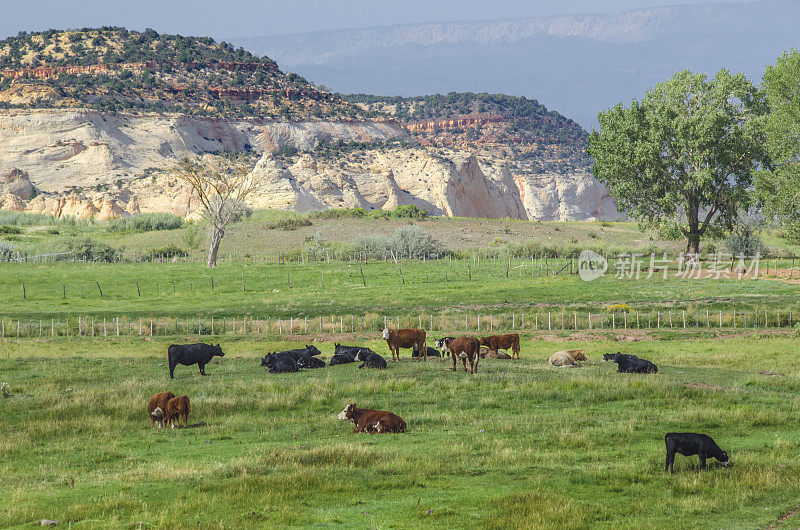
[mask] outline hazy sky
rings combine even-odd
[[[611,13],[662,5],[738,2],[747,0],[386,0],[123,0],[0,0],[0,39],[20,32],[111,25],[141,30],[150,27],[160,32],[188,35],[207,35],[219,39],[261,36],[357,27],[447,21],[456,21],[587,13]]]

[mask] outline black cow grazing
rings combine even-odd
[[[727,452],[720,449],[719,447],[710,436],[704,434],[690,433],[669,433],[665,435],[666,453],[666,463],[665,470],[674,473],[673,465],[674,459],[676,453],[686,456],[698,455],[700,460],[700,469],[706,469],[706,462],[707,458],[711,457],[715,458],[725,466],[730,466],[730,460]]]
[[[432,347],[426,347],[427,349],[427,356],[437,357],[441,357],[441,353],[439,351]],[[420,357],[420,354],[419,349],[415,347],[416,348],[412,348],[412,358],[416,358]]]
[[[345,355],[347,354],[335,354],[331,359],[328,366],[331,366],[356,362],[355,356]]]
[[[168,348],[168,361],[170,374],[170,378],[174,378],[174,369],[179,364],[187,366],[193,364],[197,364],[202,377],[206,375],[204,369],[205,365],[209,363],[214,356],[225,356],[219,344],[215,346],[203,343],[195,343],[197,344],[177,345],[170,345]]]
[[[386,369],[387,367],[387,363],[385,359],[376,353],[373,353],[366,356],[363,362],[359,367],[359,369],[365,368]]]
[[[325,366],[325,362],[317,357],[310,356],[308,357],[303,357],[297,362],[298,368],[309,368],[307,369],[321,368]]]
[[[274,352],[264,357],[261,361],[261,367],[267,366],[269,370],[269,373],[284,373],[299,372],[298,364],[291,355],[281,355]]]

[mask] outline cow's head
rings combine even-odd
[[[576,361],[587,361],[587,359],[583,351],[584,350],[572,350],[568,352],[571,354]]]
[[[489,337],[481,337],[480,340],[480,345],[483,346],[489,346]]]
[[[309,354],[312,355],[319,355],[322,353],[319,349],[312,345],[306,345],[306,349]]]
[[[454,337],[445,337],[435,341],[435,344],[438,349],[446,348],[446,342],[450,340]]]
[[[225,355],[221,348],[220,344],[216,344],[218,345],[214,346],[215,350],[214,356],[218,356],[222,357]]]
[[[339,420],[344,421],[349,421],[352,417],[352,411],[356,408],[355,402],[346,406],[337,416]]]
[[[719,460],[722,464],[723,465],[727,467],[731,465],[730,459],[728,454],[727,451],[722,451],[722,453],[720,456]]]
[[[274,352],[267,354],[261,361],[261,366],[264,367],[271,367],[275,360],[276,355],[275,352]]]
[[[156,419],[160,419],[164,417],[164,412],[160,407],[156,407],[151,413],[152,417]]]
[[[389,330],[388,328],[384,328],[382,334],[382,338],[385,340],[389,338]]]
[[[603,355],[603,360],[604,362],[611,361],[615,361],[617,357],[618,353],[614,354],[608,354],[608,353]]]

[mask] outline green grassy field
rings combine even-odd
[[[83,315],[100,317],[210,317],[289,318],[373,314],[406,317],[435,315],[492,314],[547,312],[580,312],[582,321],[587,320],[586,311],[603,311],[611,304],[626,303],[637,311],[653,313],[657,310],[692,311],[705,317],[705,311],[749,311],[754,325],[753,311],[783,312],[785,318],[792,307],[796,314],[799,284],[776,279],[743,280],[663,278],[657,275],[649,279],[616,279],[613,274],[588,283],[573,275],[546,276],[536,264],[532,278],[530,264],[522,261],[506,275],[506,260],[483,260],[480,265],[446,260],[395,264],[379,262],[364,264],[224,264],[213,270],[199,264],[163,263],[112,264],[40,264],[10,263],[0,265],[5,273],[0,276],[0,297],[5,301],[0,316],[23,319],[61,319]]]
[[[443,361],[390,363],[388,371],[360,371],[355,364],[272,376],[258,366],[258,355],[290,344],[248,339],[223,341],[226,356],[201,379],[195,367],[179,367],[172,382],[164,364],[166,345],[182,337],[150,339],[69,339],[5,341],[0,354],[0,381],[10,384],[10,397],[0,397],[0,474],[4,482],[0,516],[4,527],[28,527],[47,517],[78,528],[313,526],[374,527],[673,527],[758,528],[771,524],[800,504],[800,376],[792,338],[747,336],[722,340],[702,339],[628,343],[524,341],[521,361],[483,360],[477,376],[450,372]],[[697,472],[697,459],[677,456],[675,476],[664,474],[664,433],[671,431],[708,432],[731,456],[733,467],[723,468],[713,460],[707,472]],[[352,425],[337,421],[336,414],[352,401],[364,407],[387,409],[402,415],[410,427],[403,435],[352,434]],[[190,422],[208,425],[170,431],[152,429],[144,408],[151,394],[168,389],[192,399]],[[658,375],[642,376],[615,373],[615,365],[600,362],[602,353],[619,350],[651,359],[659,365]],[[590,360],[579,368],[556,369],[546,366],[547,355],[561,347],[584,347]],[[386,345],[364,335],[354,338],[387,355]],[[800,521],[792,516],[781,523],[794,528]],[[328,356],[333,345],[319,344]]]

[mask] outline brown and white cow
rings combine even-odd
[[[338,416],[339,420],[353,422],[356,426],[353,432],[356,433],[362,432],[373,433],[403,433],[406,429],[406,423],[402,418],[395,414],[389,412],[369,409],[360,409],[356,408],[356,404],[353,403],[346,406]]]
[[[171,391],[166,391],[155,394],[150,398],[147,409],[150,418],[153,425],[157,424],[159,428],[166,427],[166,421],[167,405],[170,400],[176,396]]]
[[[436,341],[436,346],[442,349],[443,353],[449,352],[453,361],[453,371],[456,371],[457,359],[461,359],[465,372],[468,371],[473,374],[477,372],[479,360],[480,342],[476,337],[446,337]],[[466,363],[468,359],[470,363],[470,370],[467,370]]]
[[[487,347],[493,353],[492,357],[496,358],[498,354],[498,349],[512,350],[512,358],[519,359],[520,347],[520,340],[518,334],[507,334],[505,335],[501,335],[482,337],[480,340],[480,344]]]
[[[584,354],[583,350],[562,350],[552,354],[548,361],[551,366],[578,366],[577,361],[585,361],[587,360]]]
[[[173,429],[178,422],[178,418],[183,421],[184,427],[185,429],[188,425],[188,416],[190,413],[190,404],[189,399],[186,395],[178,397],[175,397],[169,400],[167,405],[165,421],[168,421]]]
[[[384,328],[382,336],[387,343],[392,355],[392,360],[400,360],[400,348],[415,348],[423,352],[422,359],[427,361],[426,331],[421,329],[411,329],[391,330]]]

